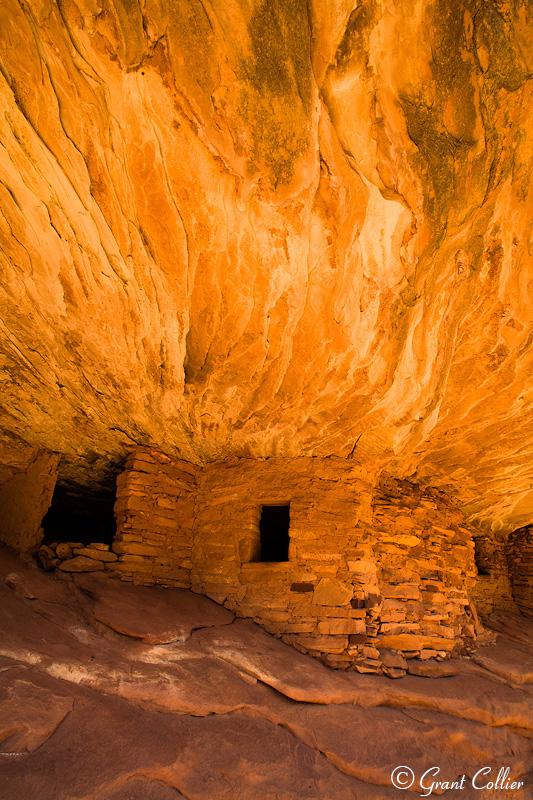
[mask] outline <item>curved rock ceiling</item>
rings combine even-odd
[[[64,475],[82,483],[99,477],[135,443],[150,443],[197,463],[229,456],[349,455],[356,447],[398,475],[452,488],[470,514],[499,528],[530,523],[533,507],[532,126],[533,12],[528,0],[366,0],[93,0],[4,0],[0,6],[0,172],[2,429],[6,464],[28,446],[50,448],[64,455]]]

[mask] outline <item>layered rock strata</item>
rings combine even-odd
[[[233,457],[347,456],[355,447],[385,461],[395,476],[450,488],[470,514],[508,531],[530,523],[533,509],[533,345],[531,315],[533,24],[529,0],[371,0],[290,2],[165,0],[3,0],[0,10],[0,172],[0,380],[2,387],[0,481],[23,452],[45,447],[64,456],[63,479],[82,484],[102,481],[133,445],[150,444],[196,464]]]

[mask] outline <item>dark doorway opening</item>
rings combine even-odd
[[[114,511],[114,493],[90,488],[57,485],[53,497],[50,507],[42,522],[45,543],[54,541],[69,542],[79,542],[83,544],[98,543],[112,544],[116,530]]]
[[[482,538],[476,538],[474,541],[474,548],[475,546],[474,555],[475,563],[478,571],[478,575],[490,575],[490,555],[487,551],[487,542]]]
[[[289,540],[290,510],[290,505],[284,505],[282,506],[263,506],[261,511],[260,524],[260,562],[288,562]]]

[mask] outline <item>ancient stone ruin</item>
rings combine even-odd
[[[37,550],[42,567],[73,574],[103,570],[137,585],[185,588],[203,594],[241,616],[253,619],[271,634],[333,667],[398,676],[406,673],[408,659],[444,659],[473,651],[483,628],[478,619],[498,610],[531,613],[531,528],[515,531],[504,547],[465,521],[464,513],[444,491],[418,485],[377,470],[370,459],[361,457],[233,458],[198,466],[149,448],[138,448],[127,457],[124,470],[118,474],[115,505],[116,529],[111,542],[49,541]],[[47,506],[37,505],[40,497],[52,498],[50,463],[57,471],[57,459],[42,456],[29,466],[25,484],[22,475],[6,484],[1,498],[7,509],[14,483],[26,486],[25,499],[31,513],[21,529],[27,532],[17,549],[35,551],[42,532],[40,518]],[[4,519],[10,525],[13,514],[5,513]],[[9,542],[9,528],[5,528],[4,541]]]
[[[344,757],[335,733],[354,710],[337,709],[326,742],[295,704],[392,705],[459,717],[466,724],[452,747],[453,731],[438,740],[443,752],[467,740],[478,753],[522,753],[524,731],[531,731],[533,558],[533,13],[529,0],[5,0],[0,3],[0,546],[5,642],[0,648],[0,689],[10,710],[25,706],[12,733],[7,712],[0,734],[16,754],[35,752],[35,776],[50,740],[50,765],[68,751],[71,708],[96,709],[89,691],[113,694],[119,723],[143,711],[142,731],[158,729],[151,713],[185,714],[190,736],[196,714],[261,715],[252,739],[261,743],[260,725],[275,725],[313,751],[301,763],[330,764],[286,798],[375,798],[353,780],[390,790],[390,774],[381,763],[361,775],[354,755]],[[72,790],[78,800],[133,800],[205,797],[184,751],[158,765],[155,754],[130,794],[135,765]],[[499,685],[499,711],[479,701],[476,679]],[[38,785],[31,788],[36,800],[59,800],[67,781]],[[278,785],[258,780],[257,800],[286,796]],[[426,677],[451,681],[455,694],[420,687]],[[9,768],[11,798],[23,795],[17,765]],[[236,777],[226,796],[248,797]],[[214,679],[209,690],[195,677],[203,670]],[[13,677],[21,664],[36,684]],[[333,763],[351,780],[330,777]],[[223,778],[210,800],[225,797]],[[433,717],[416,721],[443,731]],[[77,684],[69,695],[55,681]]]
[[[358,671],[378,671],[384,664],[391,668],[405,668],[404,652],[424,658],[443,657],[472,641],[475,632],[468,614],[468,587],[474,577],[473,540],[460,512],[439,492],[423,491],[413,485],[378,476],[357,458],[231,459],[194,470],[187,464],[150,451],[137,451],[130,456],[117,484],[117,533],[113,550],[121,556],[107,568],[136,583],[186,587],[207,595],[242,616],[253,618],[267,630],[304,652],[323,656],[332,667],[356,664]],[[271,523],[273,531],[263,530],[266,509],[286,509],[285,519]],[[276,558],[267,537],[279,536],[284,524],[287,545]]]

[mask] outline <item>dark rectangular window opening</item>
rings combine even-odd
[[[262,506],[260,521],[260,562],[288,562],[289,540],[290,510],[290,505],[276,506]]]

